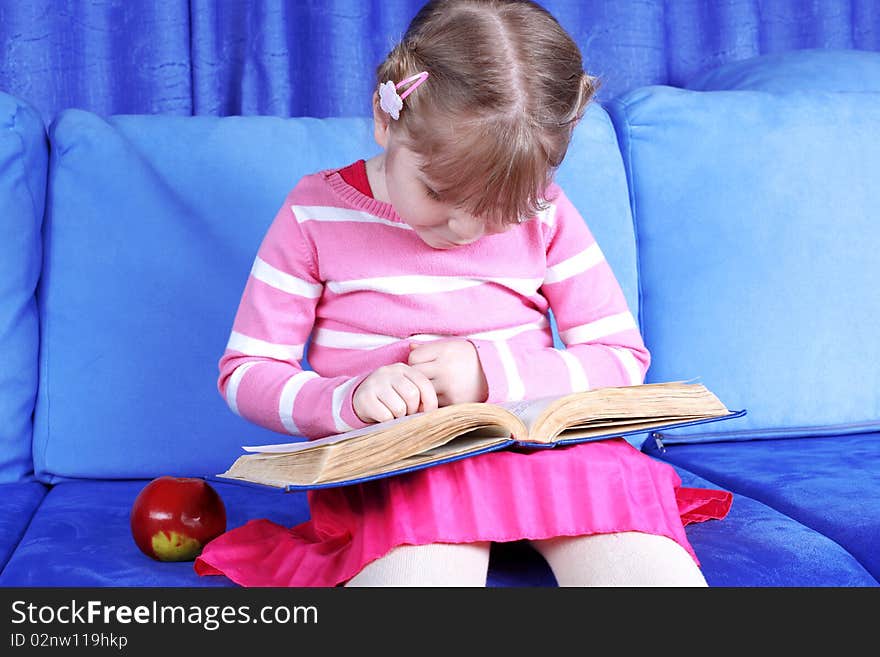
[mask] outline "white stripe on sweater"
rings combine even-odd
[[[344,420],[341,415],[342,406],[347,398],[349,388],[354,384],[357,378],[353,378],[334,389],[332,396],[332,411],[334,424],[338,433],[342,433],[353,430],[353,427],[349,426]]]
[[[369,350],[383,347],[399,342],[400,338],[385,335],[354,333],[321,328],[314,331],[312,337],[312,344],[338,349]]]
[[[604,261],[604,256],[598,244],[599,243],[595,243],[583,251],[553,266],[547,268],[544,279],[544,284],[549,284],[561,282],[571,278],[588,270]]]
[[[449,292],[485,284],[497,284],[512,290],[520,295],[528,297],[534,296],[543,280],[535,278],[505,278],[411,275],[405,275],[338,281],[328,281],[326,285],[329,290],[337,294],[364,291],[372,291],[385,294],[396,295],[428,294]]]
[[[257,257],[250,272],[257,280],[289,294],[310,298],[320,298],[323,289],[322,285],[311,283],[282,271]]]
[[[293,419],[293,410],[296,398],[302,388],[310,379],[319,378],[318,374],[312,371],[302,371],[291,377],[285,382],[280,396],[278,413],[281,423],[288,432],[293,435],[298,435],[302,433]]]
[[[261,340],[233,331],[230,337],[225,349],[239,352],[248,356],[260,356],[282,361],[297,361],[302,358],[305,344],[293,345],[277,344]]]
[[[588,378],[581,362],[575,355],[563,349],[556,350],[568,369],[571,392],[577,392],[589,390],[589,383]]]
[[[366,212],[344,208],[320,206],[308,206],[292,205],[291,209],[296,219],[300,223],[309,221],[322,222],[343,222],[366,223],[376,223],[406,230],[413,230],[408,224],[385,219]]]
[[[312,343],[320,346],[339,349],[362,350],[369,350],[383,347],[403,341],[424,342],[429,342],[457,337],[486,340],[506,340],[522,333],[534,330],[543,330],[549,327],[549,320],[544,317],[537,321],[517,326],[501,329],[492,330],[461,336],[455,336],[435,334],[416,334],[403,338],[388,335],[355,333],[322,328],[316,329],[312,337]]]
[[[635,321],[630,311],[626,311],[618,314],[608,316],[587,324],[573,327],[564,331],[560,332],[560,338],[567,345],[592,342],[599,339],[624,331],[637,328]]]
[[[474,339],[497,340],[507,340],[522,333],[534,330],[543,330],[549,328],[550,324],[549,320],[545,315],[542,318],[534,322],[508,328],[492,330],[470,334],[468,337]]]
[[[631,350],[619,347],[609,347],[623,367],[627,374],[630,385],[638,385],[643,382],[642,367]]]
[[[227,383],[226,392],[226,400],[229,407],[236,415],[241,415],[237,402],[238,389],[242,379],[248,370],[260,361],[251,361],[237,366],[231,375]]]
[[[523,399],[525,395],[525,390],[523,381],[518,371],[515,359],[509,345],[503,341],[496,341],[494,344],[497,350],[504,371],[508,386],[507,401],[518,401]]]

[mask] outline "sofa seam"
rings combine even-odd
[[[20,151],[23,157],[26,151],[24,139],[20,131],[16,129],[20,122],[18,118],[19,114],[25,109],[21,104],[16,104],[15,114],[12,117],[12,124],[7,127],[17,136],[20,146]],[[26,174],[26,170],[23,169],[23,177],[24,185],[28,193],[31,202],[33,215],[35,217],[41,216],[37,211],[35,195]]]
[[[40,456],[43,470],[40,475],[47,473],[47,452],[52,433],[51,428],[50,398],[49,391],[50,367],[50,352],[48,336],[50,332],[49,327],[50,322],[49,314],[42,304],[42,295],[36,296],[38,308],[38,324],[40,328],[40,337],[38,355],[38,361],[45,361],[45,375],[43,376],[43,367],[38,367],[38,379],[37,402],[39,401],[41,389],[43,391],[45,410],[44,414],[46,430],[46,435],[42,447]],[[35,458],[36,456],[36,441],[32,439],[32,451]],[[34,472],[36,477],[36,458],[34,465]],[[36,401],[34,419],[36,420]],[[43,272],[41,267],[41,283]],[[45,264],[45,256],[42,263]]]
[[[626,113],[626,106],[624,106],[624,114],[626,118],[627,132],[627,174],[631,182],[630,200],[636,255],[637,295],[639,322],[644,343],[648,344],[647,331],[644,313],[644,296],[642,282],[642,275],[639,224],[637,216],[637,201],[632,164],[632,137],[631,126]]]
[[[44,250],[42,238],[42,225],[46,207],[46,197],[48,193],[48,140],[45,133],[45,125],[40,118],[40,124],[43,129],[43,145],[47,150],[47,165],[43,212],[39,212],[36,203],[36,197],[29,180],[26,168],[23,163],[27,149],[24,137],[19,127],[25,125],[19,116],[26,108],[20,103],[16,103],[15,111],[11,117],[11,123],[5,127],[16,136],[19,147],[21,166],[22,171],[21,176],[31,204],[33,218],[32,225],[39,238],[40,254],[40,268],[33,287],[31,298],[36,307],[37,313],[37,340],[36,385],[30,417],[30,450],[31,460],[29,473],[37,480],[35,464],[33,460],[34,447],[36,407],[39,396],[40,384],[40,373],[39,350],[42,343],[42,328],[39,319],[40,309],[37,300],[37,292],[43,275],[43,258]]]
[[[8,566],[29,530],[33,523],[37,513],[44,503],[46,498],[51,491],[53,486],[37,481],[38,484],[46,488],[45,492],[39,502],[34,508],[26,524],[15,542],[14,546],[5,562],[0,569],[0,580],[5,574]]]
[[[640,239],[637,216],[637,202],[632,163],[632,125],[628,116],[629,103],[618,98],[611,102],[620,108],[620,115],[625,124],[626,132],[621,134],[626,144],[626,155],[624,159],[625,173],[627,180],[628,199],[631,211],[631,216],[635,249],[637,293],[637,305],[638,323],[643,341],[647,347],[648,342],[643,307],[644,309],[643,296]]]
[[[39,475],[44,477],[48,472],[50,481],[53,477],[47,467],[47,453],[52,434],[51,429],[50,397],[49,392],[50,368],[50,350],[48,337],[50,333],[50,315],[43,302],[45,294],[44,283],[45,268],[48,250],[46,245],[44,230],[47,226],[50,213],[49,192],[53,171],[52,162],[64,153],[58,153],[53,147],[53,142],[47,133],[48,143],[47,174],[46,179],[46,201],[41,228],[41,265],[39,282],[35,294],[35,299],[37,303],[39,332],[40,336],[38,354],[38,382],[37,397],[35,402],[34,427],[36,429],[36,407],[42,393],[44,399],[45,437],[41,450],[40,457],[43,469]],[[32,439],[32,457],[34,461],[34,473],[37,478],[37,464],[36,441]]]

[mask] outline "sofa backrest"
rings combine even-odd
[[[880,426],[880,342],[875,338],[880,321],[880,266],[880,190],[875,173],[880,169],[880,92],[823,92],[815,82],[823,77],[815,70],[797,83],[789,78],[783,91],[696,91],[657,86],[635,90],[609,105],[626,163],[639,245],[642,327],[653,358],[648,381],[700,378],[732,408],[749,410],[741,420],[670,432],[666,439],[738,439],[876,431]],[[784,76],[763,77],[751,69],[757,80],[778,80]]]
[[[797,92],[880,92],[880,52],[845,49],[806,49],[767,54],[724,64],[706,71],[685,83],[684,88],[701,91],[740,90],[764,91],[776,93]]]
[[[44,208],[48,151],[44,124],[36,110],[27,103],[0,92],[0,484],[32,478],[33,471],[31,454],[32,416],[37,389],[37,358],[39,343],[39,331],[34,293],[39,276],[41,255],[40,228]]]
[[[51,126],[50,184],[44,234],[45,260],[38,296],[42,332],[41,379],[35,417],[34,456],[37,475],[47,483],[78,477],[131,478],[164,474],[215,475],[241,454],[240,445],[281,442],[284,438],[249,423],[230,411],[216,389],[217,364],[227,342],[238,303],[260,241],[288,192],[303,175],[322,169],[341,166],[378,152],[368,120],[253,117],[98,116],[77,109],[61,112]],[[635,243],[624,170],[612,124],[604,109],[594,105],[579,126],[558,180],[584,215],[618,277],[634,312],[638,308]]]
[[[41,256],[40,232],[48,155],[43,124],[28,104],[0,94],[0,256],[0,354],[7,366],[0,370],[0,482],[28,478],[31,468],[31,411],[35,400],[33,463],[40,478],[49,483],[71,477],[144,477],[164,473],[214,474],[240,453],[239,445],[279,439],[231,413],[215,390],[217,366],[258,242],[290,187],[304,174],[375,153],[368,120],[253,117],[98,116],[78,110],[62,112],[51,127],[51,171]],[[880,198],[870,176],[880,165],[880,54],[828,52],[758,58],[710,72],[692,85],[712,92],[656,87],[639,89],[602,107],[594,104],[577,130],[558,179],[590,225],[620,281],[653,355],[648,381],[700,378],[734,408],[750,411],[743,420],[671,432],[672,440],[731,439],[871,431],[880,425],[875,327],[880,323],[877,214]],[[33,296],[42,257],[45,263],[38,293],[40,327]],[[814,89],[820,77],[834,93]]]

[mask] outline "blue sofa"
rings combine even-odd
[[[651,85],[592,108],[578,127],[558,179],[587,220],[617,274],[653,356],[648,381],[700,378],[731,408],[749,410],[745,418],[637,439],[640,449],[675,466],[686,486],[726,488],[735,496],[728,518],[686,527],[710,586],[876,586],[880,577],[880,266],[880,54],[842,51],[800,51],[729,64],[708,72],[684,88]],[[100,116],[73,108],[60,113],[47,129],[27,101],[0,95],[0,586],[233,586],[224,576],[197,577],[190,563],[158,563],[139,553],[129,533],[129,511],[136,495],[150,479],[161,475],[214,476],[240,454],[240,445],[280,439],[231,413],[216,390],[217,365],[258,243],[286,193],[301,175],[376,153],[369,122],[359,118]],[[309,518],[304,494],[214,482],[226,505],[230,529],[260,516],[291,526]],[[554,586],[553,574],[525,542],[495,544],[488,578],[490,586]]]

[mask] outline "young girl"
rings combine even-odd
[[[577,45],[548,12],[533,3],[504,0],[430,1],[415,17],[402,40],[378,68],[378,87],[373,99],[375,138],[384,151],[370,160],[304,177],[290,192],[259,248],[220,364],[219,390],[235,413],[272,430],[315,438],[458,402],[501,402],[598,387],[641,384],[650,358],[617,280],[581,216],[552,179],[567,150],[572,131],[595,92],[595,79],[585,73]],[[707,514],[687,514],[706,500],[726,514],[727,492],[682,488],[674,470],[618,438],[545,451],[499,451],[365,484],[309,491],[310,521],[289,529],[259,518],[208,543],[195,565],[200,574],[223,574],[246,586],[485,585],[491,542],[527,539],[545,557],[560,585],[706,585],[682,526]],[[553,309],[565,350],[554,349],[547,312]],[[308,372],[300,367],[305,344],[311,335]]]

